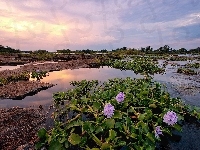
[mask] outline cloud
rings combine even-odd
[[[7,1],[3,0],[0,3],[0,21],[0,34],[2,35],[0,39],[1,45],[8,45],[14,48],[19,47],[23,50],[36,49],[46,49],[52,51],[57,49],[68,48],[73,50],[90,48],[97,49],[113,49],[124,46],[131,47],[143,47],[149,45],[156,47],[162,46],[166,44],[172,44],[175,42],[184,43],[185,38],[188,33],[190,38],[186,38],[189,41],[200,38],[194,33],[199,33],[198,26],[200,23],[200,12],[198,8],[199,3],[196,1],[176,1],[172,0],[168,1],[142,0],[135,1],[129,0],[113,0],[109,1],[101,0],[84,0],[86,1],[78,0],[69,1],[61,0],[49,0],[48,2],[44,0],[21,0],[20,3],[14,0]],[[196,26],[196,30],[192,30],[192,26]]]

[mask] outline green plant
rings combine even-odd
[[[200,68],[200,63],[196,62],[197,63],[187,63],[185,66],[185,67],[190,68],[196,68],[196,69]]]
[[[34,71],[31,73],[31,78],[36,78],[38,80],[43,79],[43,77],[46,77],[47,73],[47,71],[43,71],[38,70]]]
[[[159,68],[158,65],[155,64],[157,63],[148,58],[141,57],[139,58],[134,58],[134,59],[129,61],[113,60],[109,59],[111,60],[104,61],[102,65],[108,66],[119,69],[126,70],[130,70],[135,71],[133,72],[137,74],[139,73],[143,75],[150,76],[148,75],[152,75],[156,73],[162,73],[166,70],[163,68]]]
[[[194,70],[187,68],[178,68],[177,71],[177,73],[182,73],[188,75],[197,75],[198,73]]]
[[[13,74],[12,75],[5,77],[1,77],[0,80],[0,85],[5,85],[11,82],[17,82],[22,80],[25,81],[29,80],[30,76],[28,72],[21,72],[23,73]]]
[[[41,129],[38,133],[40,141],[36,145],[37,149],[45,146],[49,149],[71,149],[74,145],[87,150],[91,149],[94,150],[103,149],[118,149],[123,148],[140,150],[143,149],[155,149],[156,143],[160,141],[159,137],[164,136],[171,135],[173,130],[181,131],[180,121],[184,120],[185,115],[189,114],[199,119],[200,119],[200,112],[192,110],[178,98],[171,98],[169,94],[162,90],[162,85],[149,79],[133,79],[129,78],[123,79],[115,78],[101,84],[96,80],[88,81],[84,80],[79,82],[75,81],[70,83],[76,88],[60,93],[54,93],[54,99],[56,110],[53,115],[54,117],[55,125],[53,129],[47,132],[45,129]],[[170,111],[172,114],[172,118],[173,122],[169,126],[167,123],[166,118],[170,116]],[[65,105],[59,105],[58,101],[65,101],[70,102]]]

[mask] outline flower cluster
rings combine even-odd
[[[169,125],[175,125],[173,124],[177,123],[178,118],[175,112],[171,111],[169,111],[164,115],[163,120],[163,122],[167,123]],[[158,138],[160,137],[158,136],[162,134],[162,132],[161,127],[159,126],[157,126],[155,130],[155,137]]]
[[[162,133],[161,126],[157,126],[155,130],[155,137],[158,138],[160,137],[158,136],[163,134]]]
[[[163,122],[167,123],[169,125],[174,125],[177,121],[178,118],[175,112],[171,111],[169,111],[164,115],[163,120],[164,118]]]
[[[115,110],[114,106],[113,106],[109,103],[105,105],[104,110],[103,112],[106,117],[107,115],[107,118],[111,118],[112,116],[113,114],[114,116],[114,110]],[[123,92],[120,92],[116,97],[117,102],[119,103],[123,101],[124,101],[125,95]]]
[[[123,92],[120,92],[116,97],[117,102],[119,103],[123,101],[124,101],[125,95]]]
[[[112,116],[113,114],[114,116],[114,109],[115,111],[114,107],[115,106],[113,106],[109,103],[105,105],[104,110],[104,115],[108,117],[106,118],[111,118]]]

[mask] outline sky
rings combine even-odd
[[[81,50],[86,49],[100,50],[105,49],[110,50],[123,47],[132,48],[138,48],[150,46],[156,49],[162,46],[167,45],[173,48],[178,49],[183,47],[187,49],[199,47],[200,45],[200,0],[19,0],[0,0],[0,45],[9,46],[16,49],[25,50],[33,50],[44,49],[50,51],[55,51],[59,49]]]

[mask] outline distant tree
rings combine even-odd
[[[106,53],[109,52],[105,49],[101,50],[102,53]]]
[[[61,50],[57,50],[57,53],[71,53],[71,50],[69,49],[65,49]]]
[[[122,50],[127,50],[127,47],[123,47]]]
[[[150,47],[152,46],[147,46],[145,50],[146,53],[152,53],[153,49],[153,48]]]
[[[178,53],[183,54],[187,54],[187,50],[184,48],[180,48],[178,51]]]

